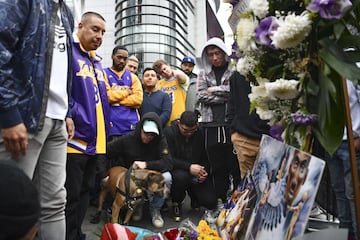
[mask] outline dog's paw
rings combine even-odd
[[[96,213],[91,216],[90,223],[94,224],[98,224],[100,222],[101,212],[98,212]]]

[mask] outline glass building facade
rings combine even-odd
[[[179,66],[184,55],[195,56],[194,37],[194,28],[188,24],[194,22],[194,6],[190,0],[117,0],[115,4],[115,45],[122,45],[126,47],[130,54],[134,54],[140,59],[139,74],[146,67],[150,67],[155,60],[164,59],[173,66]]]

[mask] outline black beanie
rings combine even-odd
[[[0,239],[14,239],[24,236],[37,222],[40,215],[40,204],[37,191],[30,178],[19,168],[13,162],[9,161],[0,160]]]

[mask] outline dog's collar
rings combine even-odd
[[[122,191],[117,187],[116,191],[120,193],[121,195],[125,196],[126,200],[126,204],[129,209],[134,210],[134,207],[137,202],[142,199],[143,195],[143,190],[141,184],[140,187],[137,180],[133,179],[133,169],[131,166],[127,171],[125,175],[125,183],[124,181],[125,187],[125,192]],[[133,196],[130,196],[130,180],[133,180],[136,186],[136,188],[135,192]]]
[[[126,197],[125,203],[128,208],[129,209],[133,211],[136,204],[138,202],[142,199],[143,195],[143,192],[141,188],[136,188],[134,195],[132,196],[129,195],[129,190],[126,190],[126,192],[124,192],[118,187],[116,187],[116,192],[117,192],[122,195]]]

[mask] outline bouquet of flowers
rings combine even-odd
[[[256,0],[224,1],[233,4],[233,13],[229,20],[237,19],[234,29],[233,59],[239,72],[252,82],[252,91],[249,95],[252,110],[256,110],[261,119],[268,120],[271,127],[271,135],[276,138],[303,150],[308,150],[308,137],[314,135],[329,153],[333,153],[341,142],[345,123],[345,117],[343,111],[342,90],[342,77],[355,81],[360,81],[360,70],[356,66],[356,62],[360,62],[360,42],[359,38],[360,22],[360,1],[338,0]]]
[[[163,235],[166,240],[221,240],[221,239],[218,234],[216,229],[211,228],[205,220],[200,220],[197,226],[188,219],[185,219],[180,223],[178,228],[172,229],[170,229],[164,232]]]

